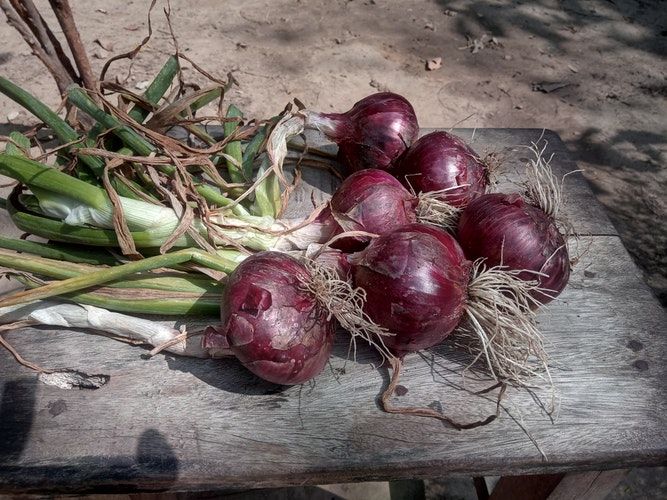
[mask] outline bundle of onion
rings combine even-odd
[[[16,179],[32,192],[25,194],[20,184],[8,200],[2,200],[16,226],[26,232],[59,242],[118,247],[124,255],[137,255],[137,249],[158,248],[163,252],[173,248],[193,247],[244,246],[254,250],[306,248],[312,242],[324,242],[332,230],[315,222],[278,220],[288,201],[289,188],[282,172],[289,138],[301,132],[304,123],[287,112],[261,127],[253,126],[242,129],[232,122],[225,122],[226,137],[220,142],[210,138],[203,129],[189,123],[185,125],[211,143],[211,147],[195,148],[141,125],[146,116],[135,108],[125,115],[119,109],[110,114],[97,105],[85,91],[73,86],[68,93],[69,102],[98,122],[83,136],[32,95],[0,77],[0,90],[25,107],[52,129],[63,145],[57,149],[58,159],[76,166],[70,173],[29,159],[30,140],[16,131],[11,134],[6,154],[0,155],[0,173]],[[188,109],[204,104],[223,91],[219,88],[187,97],[185,103],[175,102],[152,117],[165,127],[168,123],[179,124],[183,118],[179,114],[164,115],[173,108]],[[116,151],[97,147],[112,132],[122,147]],[[164,92],[169,86],[175,70],[165,76],[162,71],[154,83]],[[159,98],[152,86],[147,90],[153,101]],[[250,137],[243,149],[237,137]],[[238,110],[231,105],[228,114],[238,117]],[[171,57],[164,68],[173,69],[175,62]]]
[[[178,265],[195,264],[199,270],[217,271],[230,274],[215,286],[218,302],[215,311],[221,318],[221,327],[212,328],[205,336],[203,346],[205,352],[233,354],[250,370],[263,379],[280,384],[296,384],[311,379],[321,372],[330,354],[335,330],[338,323],[354,335],[376,343],[386,332],[370,321],[360,308],[361,292],[352,288],[346,278],[347,264],[338,251],[321,252],[315,259],[297,259],[285,253],[266,251],[247,257],[238,254],[212,255],[200,250],[188,249],[110,267],[101,268],[70,266],[71,274],[49,270],[50,259],[26,258],[0,250],[0,264],[34,273],[52,275],[61,279],[46,283],[30,283],[34,288],[4,296],[0,301],[0,309],[15,314],[16,306],[57,296],[83,303],[90,302],[103,284],[111,289],[141,286],[150,289],[163,289],[178,282],[178,278],[148,274],[153,270],[172,268]],[[199,315],[203,313],[199,302],[210,297],[179,297],[180,293],[172,291],[172,296],[165,295],[164,299],[171,308],[189,302]],[[131,312],[148,312],[138,298],[139,309]],[[115,298],[109,305],[120,305]],[[149,312],[166,313],[162,309]]]

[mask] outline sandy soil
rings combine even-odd
[[[621,234],[626,246],[663,302],[667,301],[667,197],[663,194],[667,185],[667,61],[667,10],[661,1],[557,1],[295,0],[201,0],[195,3],[173,0],[173,23],[181,49],[217,76],[232,71],[240,84],[229,97],[250,116],[267,117],[296,96],[310,108],[344,111],[358,98],[382,88],[404,94],[414,105],[423,127],[449,127],[459,122],[466,127],[543,127],[556,130],[567,144]],[[107,56],[129,50],[146,34],[148,1],[110,2],[97,0],[73,3],[77,22],[97,72]],[[60,103],[54,83],[15,30],[0,22],[0,72],[50,104]],[[155,36],[133,65],[127,84],[132,87],[151,78],[171,50],[171,41],[159,3],[153,14]],[[19,124],[33,123],[33,119],[7,98],[0,97],[0,134]],[[560,82],[567,85],[547,93],[536,88],[540,82]],[[426,70],[427,60],[441,57],[441,68]],[[187,81],[202,81],[190,67],[185,72]],[[126,75],[127,65],[119,64],[117,74]]]

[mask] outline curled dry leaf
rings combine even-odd
[[[61,389],[97,389],[103,386],[110,380],[110,376],[105,374],[96,374],[90,375],[80,371],[74,370],[66,369],[57,371],[39,373],[38,378],[43,383],[57,387]]]

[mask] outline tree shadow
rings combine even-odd
[[[595,137],[604,131],[594,127],[589,127],[577,139],[569,141],[568,145],[576,149],[580,160],[608,169],[629,169],[639,173],[660,171],[664,160],[661,146],[667,145],[667,136],[651,131],[622,129],[617,131],[609,138],[599,139]],[[645,155],[647,159],[641,160],[630,155],[621,148],[622,144],[628,144],[638,153]]]
[[[660,196],[655,186],[664,179],[664,151],[667,144],[667,137],[652,131],[622,129],[607,138],[602,130],[590,127],[583,132],[579,138],[568,142],[568,146],[577,152],[578,160],[591,164],[605,174],[600,180],[593,178],[589,179],[591,187],[605,207],[625,246],[639,267],[647,273],[647,281],[663,305],[667,304],[667,255],[667,226],[666,222],[667,206],[664,196]],[[614,183],[607,186],[604,179],[613,179]]]
[[[567,30],[576,31],[591,24],[599,24],[618,21],[603,11],[612,10],[627,22],[637,24],[649,29],[650,33],[638,39],[613,30],[607,35],[616,42],[620,41],[629,47],[662,56],[667,48],[667,41],[663,32],[667,19],[666,10],[660,1],[639,1],[633,2],[609,1],[600,6],[578,0],[565,0],[557,4],[543,0],[532,1],[514,0],[511,5],[481,1],[466,2],[443,0],[434,0],[445,9],[451,9],[457,13],[455,27],[460,36],[472,36],[487,33],[491,36],[503,37],[511,30],[520,30],[528,35],[545,40],[558,50],[565,50],[564,44],[570,39],[562,34]],[[530,5],[530,11],[520,9],[523,4]],[[543,15],[532,14],[539,9]]]

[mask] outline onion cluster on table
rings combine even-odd
[[[471,326],[491,338],[503,322],[529,322],[533,310],[555,298],[566,286],[570,266],[566,245],[553,214],[531,195],[490,193],[490,168],[464,140],[442,130],[418,138],[419,126],[414,110],[406,98],[386,92],[365,97],[345,113],[287,112],[242,136],[242,129],[229,125],[238,114],[231,108],[224,128],[229,141],[220,144],[195,128],[216,157],[213,167],[224,166],[226,180],[211,190],[211,170],[190,179],[186,166],[175,167],[149,160],[168,147],[144,127],[131,127],[144,122],[149,113],[122,116],[99,109],[85,94],[70,93],[71,102],[99,122],[98,134],[110,129],[122,143],[108,158],[93,142],[71,145],[80,138],[69,126],[34,103],[28,108],[54,129],[71,154],[100,178],[89,185],[83,174],[71,180],[75,189],[57,187],[69,174],[26,158],[30,144],[17,135],[0,158],[0,172],[21,181],[32,193],[26,195],[20,186],[5,204],[18,228],[50,240],[49,245],[3,239],[1,247],[42,256],[22,261],[8,251],[0,254],[0,266],[26,273],[21,281],[31,289],[0,302],[0,308],[56,296],[82,304],[100,305],[99,291],[86,291],[91,286],[126,289],[144,280],[143,290],[152,290],[157,300],[168,297],[169,283],[178,283],[181,302],[199,286],[201,303],[214,296],[212,308],[197,310],[204,315],[219,307],[221,322],[207,331],[202,341],[203,349],[236,356],[246,368],[262,378],[280,384],[300,384],[320,374],[328,359],[339,324],[377,347],[384,357],[395,359],[440,344],[459,329]],[[338,145],[338,161],[345,179],[328,204],[301,221],[280,219],[286,190],[281,168],[287,141],[305,128],[318,129]],[[135,262],[77,260],[75,249],[59,247],[57,242],[117,247]],[[108,159],[128,165],[140,165],[128,179],[108,178]],[[139,312],[117,295],[106,304],[111,310]],[[4,80],[2,91],[25,104],[32,101]],[[487,359],[496,379],[512,378]],[[182,161],[191,150],[181,145],[173,159]],[[177,196],[185,200],[180,210],[165,203]],[[486,295],[494,302],[505,302],[487,314]],[[58,273],[48,268],[52,258],[63,261]],[[167,268],[175,273],[172,277],[151,271]],[[146,214],[143,218],[131,219],[132,211]],[[175,186],[176,194],[166,194],[167,186]],[[182,197],[184,186],[194,193]],[[190,226],[181,224],[187,212]],[[208,276],[194,273],[205,268]]]
[[[520,271],[521,278],[535,283],[532,306],[549,302],[563,290],[569,275],[569,263],[567,249],[554,219],[519,194],[487,194],[489,176],[488,167],[462,139],[446,132],[434,132],[416,140],[418,127],[414,110],[403,97],[390,93],[378,93],[359,101],[348,113],[336,114],[307,113],[307,125],[323,132],[339,145],[339,160],[348,176],[332,197],[327,214],[334,222],[338,236],[357,231],[372,233],[378,237],[354,236],[338,239],[331,245],[347,252],[352,284],[365,290],[364,311],[372,321],[391,333],[382,340],[390,353],[399,357],[440,344],[461,324],[465,309],[471,300],[467,288],[470,280],[473,260],[484,259],[485,265]],[[280,383],[293,383],[315,375],[323,368],[324,363],[310,363],[310,358],[320,359],[320,353],[301,347],[296,357],[284,348],[272,349],[273,340],[265,335],[252,335],[265,330],[264,322],[286,308],[295,307],[303,316],[301,333],[308,343],[315,341],[327,352],[331,347],[328,336],[320,333],[324,320],[309,330],[302,304],[286,305],[277,291],[266,291],[262,295],[254,289],[241,300],[230,290],[223,302],[223,333],[234,347],[250,345],[264,353],[271,352],[271,364],[246,365],[258,375]],[[421,224],[419,214],[420,194],[431,193],[431,198],[450,205],[459,219],[453,234],[431,224]],[[247,272],[251,265],[256,272],[283,275],[281,260],[276,254],[275,259],[248,259],[233,274]],[[275,375],[275,363],[284,363],[292,368],[290,375]],[[282,299],[274,305],[270,299],[274,296]],[[308,307],[317,310],[314,299]]]

